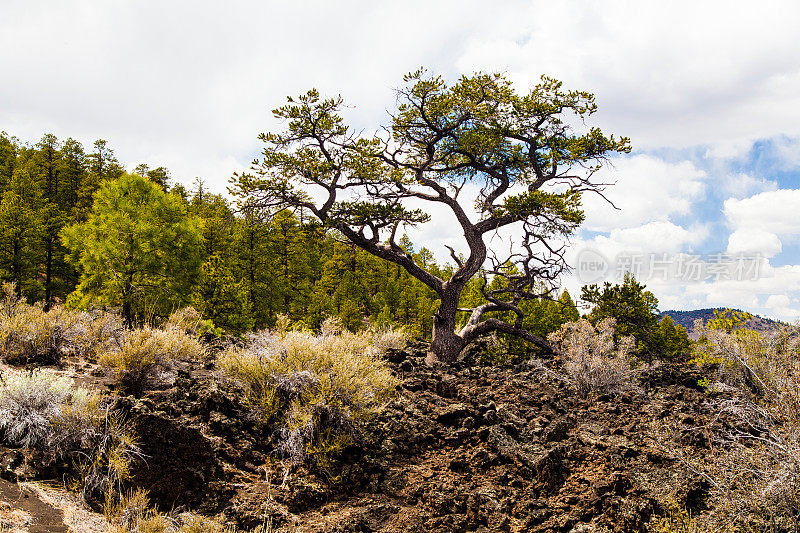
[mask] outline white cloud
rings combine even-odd
[[[761,254],[766,257],[773,257],[782,251],[782,243],[776,234],[758,228],[747,227],[738,229],[729,235],[727,250],[730,254]]]
[[[701,242],[707,235],[707,229],[702,226],[695,227],[688,230],[682,227],[666,221],[656,221],[635,228],[614,229],[610,233],[607,241],[615,243],[617,248],[621,248],[627,251],[644,251],[660,253],[675,253],[682,251]]]
[[[800,62],[792,36],[800,16],[800,7],[796,3],[767,1],[767,5],[736,1],[727,3],[724,9],[714,2],[700,3],[684,0],[666,4],[614,0],[601,3],[569,2],[534,3],[521,12],[509,13],[492,35],[474,39],[459,63],[460,68],[496,68],[498,61],[523,83],[532,83],[539,72],[548,72],[576,87],[591,90],[598,96],[602,123],[616,132],[631,136],[637,147],[684,146],[707,144],[712,146],[789,132],[800,133]]]
[[[583,228],[593,231],[606,231],[637,226],[654,221],[668,221],[671,216],[689,214],[692,203],[704,197],[707,174],[689,161],[671,163],[649,155],[639,155],[615,159],[612,167],[606,167],[598,176],[597,181],[614,182],[607,190],[605,195],[615,204],[616,209],[597,195],[591,194],[584,195],[584,205],[587,217]]]
[[[357,109],[351,113],[357,128],[372,128],[382,120],[403,73],[423,65],[450,76],[476,69],[504,70],[525,89],[544,72],[565,80],[569,87],[594,91],[601,109],[593,123],[632,137],[635,148],[694,145],[744,146],[753,138],[800,134],[800,61],[794,39],[800,8],[796,2],[762,2],[756,11],[752,3],[732,2],[721,9],[715,4],[683,0],[666,4],[614,0],[602,3],[507,0],[488,4],[476,0],[429,2],[267,2],[149,1],[104,3],[31,0],[5,3],[0,21],[0,48],[22,52],[2,54],[0,64],[5,79],[15,81],[0,86],[0,123],[10,132],[32,141],[48,130],[88,142],[99,136],[107,139],[126,163],[162,163],[156,159],[166,151],[175,176],[189,180],[200,174],[221,188],[232,170],[224,171],[232,157],[242,169],[258,150],[257,133],[275,126],[269,111],[288,96],[316,86],[326,93],[341,92]]]
[[[775,181],[762,178],[757,178],[747,173],[741,172],[739,173],[729,174],[722,179],[722,183],[724,187],[724,191],[733,197],[738,198],[757,193],[775,190],[779,187]]]
[[[773,191],[763,192],[747,198],[739,200],[731,198],[724,202],[724,212],[730,224],[735,228],[753,228],[777,234],[800,234],[800,217],[797,216],[800,205],[800,189],[782,189]]]
[[[789,297],[784,294],[777,295],[770,295],[765,302],[764,307],[771,308],[785,308],[790,305],[790,301]]]

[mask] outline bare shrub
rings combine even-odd
[[[779,332],[761,333],[742,329],[730,331],[706,328],[696,350],[696,361],[707,366],[712,372],[707,384],[710,390],[725,390],[727,394],[716,396],[718,418],[729,428],[719,437],[717,449],[708,464],[693,464],[693,469],[704,474],[711,483],[712,510],[704,519],[705,526],[750,531],[800,531],[800,383],[799,334],[797,328],[789,328]]]
[[[243,384],[248,392],[248,397],[263,421],[276,424],[280,438],[279,451],[298,463],[313,457],[321,458],[340,449],[356,435],[360,422],[379,411],[395,389],[396,381],[380,358],[388,347],[399,345],[402,333],[379,333],[363,332],[356,334],[341,330],[334,334],[329,326],[321,336],[305,331],[265,331],[251,335],[244,348],[231,348],[221,355],[218,362],[223,371]]]
[[[614,343],[615,323],[614,319],[604,319],[595,328],[586,318],[578,321],[563,324],[560,329],[548,335],[548,341],[562,353],[565,371],[580,394],[587,394],[593,391],[610,391],[619,389],[629,385],[631,371],[628,357],[633,352],[634,344],[632,337],[622,337]]]
[[[395,351],[404,349],[408,345],[410,334],[406,328],[394,328],[384,327],[372,331],[372,345],[375,350],[380,353],[385,353],[389,351]]]
[[[4,282],[0,288],[0,320],[14,316],[19,308],[26,304],[18,294],[17,291],[16,283],[10,282]]]
[[[206,351],[197,339],[176,328],[158,329],[146,327],[127,332],[116,346],[101,355],[99,359],[101,363],[113,370],[118,387],[125,392],[139,394],[148,388],[164,382],[169,376],[175,361],[179,359],[200,359]]]
[[[320,330],[321,335],[338,335],[344,332],[346,329],[339,318],[333,316],[329,316],[323,321],[321,325]]]

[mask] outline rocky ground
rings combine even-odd
[[[273,435],[258,425],[233,384],[216,374],[211,364],[185,364],[170,388],[146,394],[143,398],[122,397],[114,403],[134,424],[146,458],[135,467],[134,484],[149,490],[151,498],[166,510],[190,509],[222,517],[244,530],[271,523],[273,532],[404,532],[529,531],[534,532],[647,531],[649,520],[674,503],[695,511],[703,507],[706,486],[677,460],[676,449],[687,457],[706,454],[711,446],[712,400],[696,385],[700,376],[689,366],[661,366],[642,371],[628,391],[580,398],[559,373],[557,360],[505,368],[463,364],[431,368],[425,365],[423,344],[392,355],[389,363],[402,382],[397,396],[381,415],[370,421],[360,439],[332,463],[307,469],[273,459]],[[24,450],[0,449],[0,475],[8,481],[59,477],[58,464],[46,468]]]

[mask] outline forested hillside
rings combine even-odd
[[[190,188],[172,181],[168,169],[140,164],[128,173],[105,140],[97,140],[89,150],[72,138],[61,140],[48,133],[35,143],[26,143],[4,132],[0,136],[0,280],[16,282],[19,292],[30,301],[43,301],[46,308],[61,301],[80,308],[102,305],[118,308],[133,321],[142,322],[162,319],[175,309],[192,304],[221,331],[235,333],[272,326],[281,313],[316,330],[327,316],[336,316],[351,330],[361,329],[366,323],[406,325],[418,336],[429,336],[438,295],[398,266],[370,255],[297,212],[241,209],[224,195],[211,193],[200,178]],[[570,297],[564,292],[560,303],[545,299],[530,303],[526,327],[542,337],[578,314]],[[446,280],[452,273],[452,265],[438,265],[430,251],[403,237],[399,242],[425,269]],[[467,308],[482,301],[477,277],[461,297]]]
[[[687,311],[681,311],[669,310],[661,312],[661,316],[669,316],[678,324],[691,331],[696,320],[701,320],[704,324],[715,317],[715,312],[721,312],[726,310],[722,308],[709,308]],[[748,328],[757,331],[770,331],[779,329],[786,324],[771,319],[755,315],[748,319],[746,324]],[[733,310],[735,311],[742,312],[741,310]]]

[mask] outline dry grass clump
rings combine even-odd
[[[705,335],[697,347],[697,361],[714,361],[708,387],[712,390],[725,390],[729,394],[717,396],[718,415],[729,428],[722,436],[710,466],[694,465],[695,470],[703,471],[711,483],[712,511],[704,519],[707,527],[738,531],[800,531],[800,377],[800,331],[794,327],[780,332],[762,333],[742,329],[729,331],[714,328],[701,332]]]
[[[118,502],[107,504],[105,511],[106,517],[110,525],[108,533],[233,533],[235,529],[222,525],[217,521],[192,513],[183,513],[173,516],[161,513],[151,508],[146,491],[136,490],[126,494]]]
[[[662,517],[651,524],[649,530],[655,533],[701,533],[706,530],[701,528],[696,518],[692,517],[690,513],[685,509],[674,503],[669,505],[666,516]]]
[[[99,502],[111,499],[122,493],[124,484],[132,478],[131,467],[135,459],[141,459],[143,455],[137,441],[132,425],[117,413],[108,413],[97,427],[92,439],[85,444],[78,463],[79,480],[78,487],[84,500],[90,502]]]
[[[181,330],[172,327],[161,329],[146,327],[126,332],[116,345],[100,356],[100,362],[113,370],[118,387],[125,392],[138,395],[146,389],[162,383],[170,376],[175,361],[181,359],[200,359],[206,351],[198,340]]]
[[[264,331],[250,335],[245,348],[232,348],[223,353],[218,360],[220,368],[245,386],[249,398],[263,421],[275,424],[279,429],[279,450],[298,464],[312,457],[323,458],[347,445],[357,433],[360,422],[379,411],[394,392],[397,382],[381,359],[387,349],[402,346],[406,342],[401,332],[369,332],[351,333],[329,323],[318,336],[306,331]]]
[[[593,391],[609,391],[621,389],[629,385],[631,373],[628,357],[633,352],[634,344],[632,337],[622,337],[614,343],[615,323],[614,319],[605,319],[598,323],[596,329],[586,318],[578,321],[563,324],[560,329],[548,335],[548,341],[562,353],[565,371],[580,394],[587,394]]]

